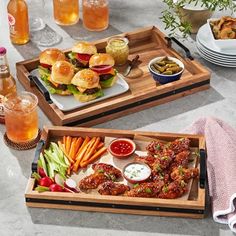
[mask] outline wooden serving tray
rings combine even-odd
[[[39,63],[39,58],[16,63],[17,72],[17,77],[27,91],[33,92],[39,99],[39,105],[54,125],[67,125],[72,126],[76,125],[85,126],[91,126],[135,112],[177,99],[178,98],[203,90],[208,89],[210,85],[210,72],[206,70],[203,66],[193,59],[189,51],[179,42],[173,38],[166,38],[164,34],[153,26],[120,35],[127,37],[129,41],[130,52],[129,59],[133,59],[137,53],[140,57],[141,63],[139,67],[143,72],[142,76],[134,79],[126,78],[130,88],[126,93],[77,109],[67,112],[63,112],[54,105],[50,98],[50,94],[38,85],[33,78],[29,76],[29,72],[37,68]],[[157,84],[149,73],[147,65],[150,60],[158,56],[172,56],[181,60],[185,66],[185,70],[180,80],[163,85]],[[185,59],[171,47],[171,41],[175,42],[185,50],[187,56]],[[104,52],[107,44],[107,39],[103,39],[94,42],[99,52]],[[69,52],[70,50],[64,51]]]
[[[108,196],[91,193],[76,193],[46,192],[40,193],[34,191],[35,181],[33,177],[29,179],[25,194],[25,199],[27,207],[65,209],[87,211],[121,213],[147,215],[172,216],[179,217],[203,218],[205,213],[205,181],[206,175],[205,160],[206,156],[205,147],[205,140],[203,136],[197,135],[163,133],[125,130],[116,130],[104,129],[60,127],[53,126],[48,128],[44,128],[42,134],[41,139],[36,150],[34,162],[32,164],[32,172],[37,171],[37,161],[39,157],[39,153],[45,148],[47,148],[50,142],[60,139],[65,135],[72,136],[88,136],[115,137],[126,137],[133,139],[137,136],[156,138],[165,141],[172,141],[177,138],[188,137],[191,141],[190,147],[199,149],[200,157],[198,158],[197,165],[200,170],[200,178],[194,180],[187,199],[182,198],[176,199],[142,198],[119,196]]]

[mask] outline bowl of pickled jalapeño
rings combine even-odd
[[[157,57],[151,60],[148,65],[148,68],[153,77],[153,79],[161,84],[164,84],[169,83],[174,81],[179,80],[184,70],[184,65],[181,61],[176,58],[167,56],[162,56],[164,57]]]

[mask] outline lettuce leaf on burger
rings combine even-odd
[[[84,68],[88,68],[88,66],[90,58],[92,55],[97,53],[97,48],[92,44],[88,42],[79,42],[73,46],[70,53],[69,52],[67,56],[69,57],[70,62],[74,65],[77,70],[80,70]]]
[[[68,86],[69,90],[74,94],[75,98],[81,102],[87,102],[95,99],[104,95],[104,94],[99,83],[99,77],[97,73],[89,69],[83,69],[75,74],[71,82],[71,85]]]
[[[108,54],[104,53],[99,53],[92,56],[89,61],[89,67],[94,71],[98,73],[100,78],[100,84],[102,88],[107,88],[112,87],[115,83],[117,79],[117,72],[113,67],[115,63],[115,62],[112,56]]]

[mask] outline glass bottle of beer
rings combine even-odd
[[[28,42],[29,40],[29,31],[28,14],[28,10],[26,2],[23,0],[10,0],[7,6],[8,15],[8,19],[10,32],[10,38],[12,43],[15,44],[24,44]]]
[[[0,122],[3,123],[4,123],[4,117],[5,117],[4,113],[3,102],[5,98],[6,95],[16,93],[16,83],[13,77],[11,76],[7,59],[6,52],[7,52],[6,48],[2,47],[0,47]]]

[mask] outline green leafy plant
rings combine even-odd
[[[180,20],[182,17],[180,9],[187,5],[188,4],[192,4],[196,6],[199,4],[210,11],[214,11],[218,10],[220,11],[229,9],[233,12],[235,12],[236,10],[236,5],[233,0],[163,0],[163,2],[167,5],[168,9],[162,11],[162,15],[160,18],[165,25],[165,29],[169,29],[170,30],[170,34],[175,34],[178,29],[181,33],[182,33],[184,37],[191,33],[191,23],[186,21],[182,21]]]

